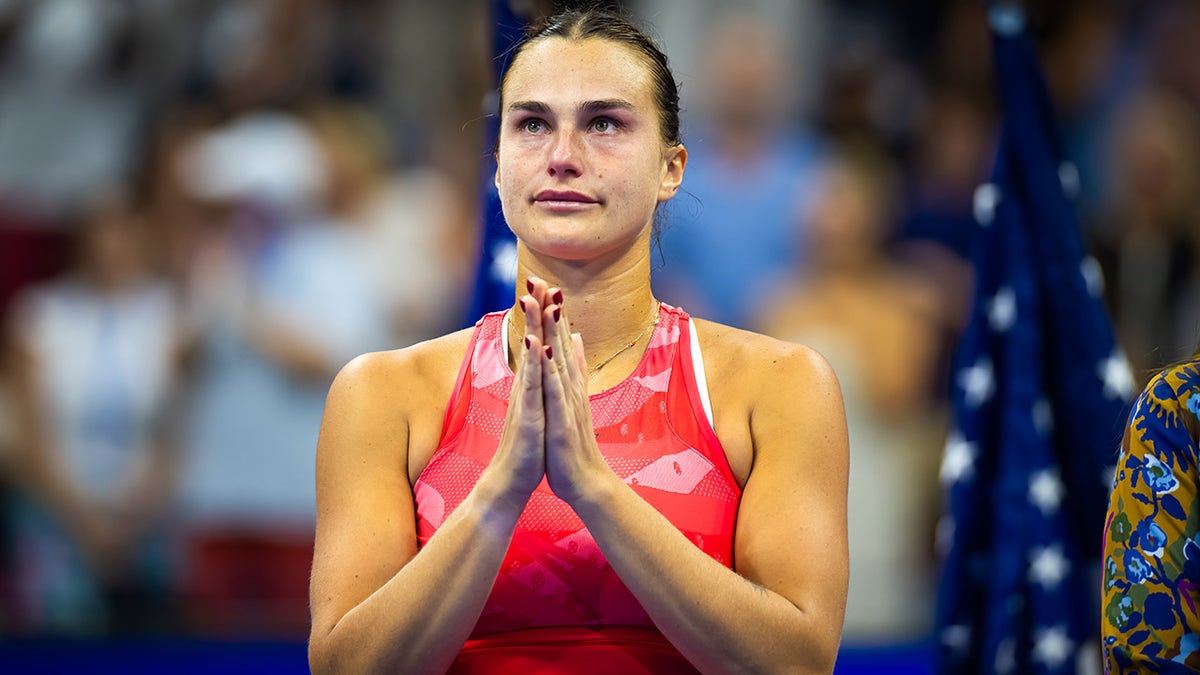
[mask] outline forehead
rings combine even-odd
[[[539,40],[527,46],[513,63],[504,84],[503,97],[505,101],[533,100],[551,103],[590,100],[625,99],[638,108],[653,106],[652,79],[644,56],[632,48],[618,42],[600,38],[574,40],[558,37],[552,37]]]

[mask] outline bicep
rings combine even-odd
[[[372,385],[369,367],[360,360],[353,361],[339,374],[330,390],[318,442],[316,474],[317,522],[311,588],[311,604],[314,633],[331,630],[341,617],[384,585],[417,551],[413,498],[406,471],[407,423],[398,403],[380,392],[380,387]]]
[[[786,597],[801,610],[840,628],[844,608],[848,574],[847,520],[848,440],[840,389],[830,367],[815,353],[802,348],[771,369],[773,384],[752,412],[751,429],[755,450],[754,464],[742,496],[735,536],[735,566],[740,575]]]

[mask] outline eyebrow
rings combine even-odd
[[[588,100],[578,107],[578,112],[595,113],[616,110],[624,110],[631,111],[635,109],[633,104],[623,99]],[[552,111],[546,103],[538,101],[516,101],[507,106],[508,112],[516,112],[521,111],[544,115],[549,115]]]

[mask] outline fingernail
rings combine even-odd
[[[561,289],[555,291],[552,297],[554,303],[561,305],[563,302],[563,294]]]
[[[533,294],[534,290],[534,285],[531,278],[527,278],[526,282],[527,290],[529,294]]]
[[[545,345],[545,352],[547,359],[553,359],[553,350],[551,345]]]
[[[555,307],[552,313],[553,320],[557,323],[559,321],[561,314],[561,307]]]
[[[527,335],[524,339],[525,348],[528,350],[531,346],[531,342],[529,337]]]

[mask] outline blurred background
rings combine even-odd
[[[0,0],[0,315],[3,319],[0,403],[0,638],[9,645],[98,638],[117,645],[154,638],[301,644],[308,633],[307,586],[313,527],[313,458],[325,392],[337,369],[357,353],[404,346],[470,324],[481,216],[487,96],[492,84],[490,1],[372,0]],[[851,585],[844,640],[848,650],[920,644],[930,638],[937,567],[933,536],[942,497],[937,475],[946,434],[948,365],[970,300],[975,188],[989,175],[997,128],[985,7],[981,0],[631,0],[608,4],[628,10],[662,40],[681,86],[689,164],[683,193],[666,207],[653,277],[658,296],[699,316],[810,344],[832,361],[844,388],[851,436]],[[1077,204],[1117,333],[1140,386],[1154,368],[1192,353],[1200,336],[1200,117],[1200,4],[1182,0],[1026,2],[1067,149],[1079,172]],[[553,11],[554,1],[512,2],[526,16]],[[303,669],[303,647],[283,653]]]

